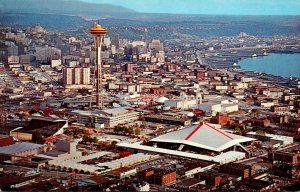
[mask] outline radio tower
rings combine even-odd
[[[102,83],[102,71],[101,52],[101,46],[103,37],[106,35],[107,31],[106,29],[102,28],[99,24],[95,23],[93,27],[90,29],[90,33],[95,37],[96,57],[96,106],[101,109],[103,109],[104,106],[103,101],[103,97],[102,88],[103,90]]]

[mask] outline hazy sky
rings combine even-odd
[[[83,1],[97,3],[102,3],[118,5],[126,7],[134,10],[139,12],[158,13],[180,13],[203,14],[212,14],[247,15],[300,15],[300,0],[80,0]]]

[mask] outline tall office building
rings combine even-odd
[[[103,41],[103,45],[107,47],[108,49],[111,45],[111,41],[110,37],[104,37]]]
[[[45,62],[49,60],[53,57],[57,58],[56,59],[60,58],[61,54],[61,50],[54,47],[50,47],[47,46],[43,47],[37,47],[35,48],[35,52],[36,60],[38,61]]]
[[[7,49],[8,53],[8,56],[18,56],[19,55],[18,52],[18,46],[12,45],[13,46],[9,46]]]
[[[111,41],[111,44],[115,46],[116,49],[119,49],[120,47],[120,42],[119,35],[118,34],[114,36]]]

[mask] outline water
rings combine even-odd
[[[300,78],[300,54],[270,54],[267,56],[248,58],[240,61],[239,64],[241,67],[241,69],[256,71],[284,77],[289,77],[291,76]]]

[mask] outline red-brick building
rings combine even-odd
[[[228,163],[230,164],[225,164],[220,166],[219,171],[220,172],[234,175],[241,176],[243,179],[248,178],[254,175],[256,171],[254,166],[246,165],[238,163]]]
[[[153,94],[159,95],[163,95],[167,94],[169,90],[168,89],[160,88],[152,88],[151,90],[150,88],[150,93]]]
[[[196,78],[199,79],[205,79],[205,78],[207,75],[208,74],[204,71],[197,71],[196,74]]]
[[[13,138],[13,137],[6,135],[0,135],[0,147],[11,145],[14,143]]]
[[[222,115],[218,113],[215,117],[211,119],[211,122],[217,124],[221,124],[219,125],[223,126],[227,125],[230,121],[230,117],[223,115]]]
[[[288,106],[283,106],[273,105],[275,106],[271,106],[271,111],[277,113],[285,113],[289,112],[289,110]]]
[[[163,186],[171,184],[176,182],[176,171],[174,170],[164,170],[158,169],[160,170],[155,170],[155,172],[153,176],[153,180],[154,184],[158,185],[162,185]]]
[[[254,119],[250,119],[245,122],[252,124],[250,125],[254,126],[262,127],[266,127],[270,126],[270,120],[268,119],[258,119],[252,118]]]
[[[139,178],[144,181],[149,181],[152,176],[153,178],[154,172],[154,170],[152,169],[148,169],[140,171],[137,173],[138,177]]]

